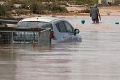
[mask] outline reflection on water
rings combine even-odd
[[[103,16],[101,21],[100,24],[91,24],[91,21],[89,17],[85,16],[81,17],[75,16],[77,17],[65,17],[65,20],[66,19],[72,23],[75,27],[80,29],[80,33],[82,37],[82,42],[61,43],[58,43],[50,46],[34,47],[30,45],[22,46],[0,46],[0,80],[119,80],[120,78],[120,62],[119,64],[120,58],[120,25],[116,25],[115,26],[114,21],[119,21],[120,17],[120,16]],[[85,24],[81,24],[79,21],[83,19],[86,21]]]

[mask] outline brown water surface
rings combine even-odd
[[[100,24],[91,24],[91,20],[89,16],[71,16],[63,18],[66,19],[76,28],[80,28],[80,34],[82,37],[82,42],[59,43],[49,46],[34,47],[31,45],[22,45],[16,46],[18,45],[10,46],[0,46],[0,80],[120,80],[120,25],[115,24],[116,21],[120,22],[120,16],[102,16],[102,21],[101,19]],[[86,20],[85,24],[81,24],[81,20]]]

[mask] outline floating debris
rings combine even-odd
[[[115,24],[119,24],[119,22],[115,22]]]
[[[81,20],[81,23],[84,24],[85,22],[85,20]]]

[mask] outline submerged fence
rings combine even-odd
[[[18,44],[31,44],[40,46],[43,45],[51,45],[51,30],[49,29],[43,29],[45,30],[37,28],[22,29],[13,28],[9,27],[11,28],[6,27],[8,28],[4,27],[0,27],[0,44],[13,44],[11,45]]]

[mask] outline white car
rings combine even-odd
[[[82,39],[79,33],[79,29],[74,29],[72,25],[67,21],[61,18],[51,17],[33,17],[29,18],[26,18],[19,21],[16,27],[19,28],[23,29],[22,28],[28,29],[26,28],[39,28],[43,29],[50,28],[52,33],[52,40],[56,40],[57,42],[61,42],[76,41],[82,41]]]

